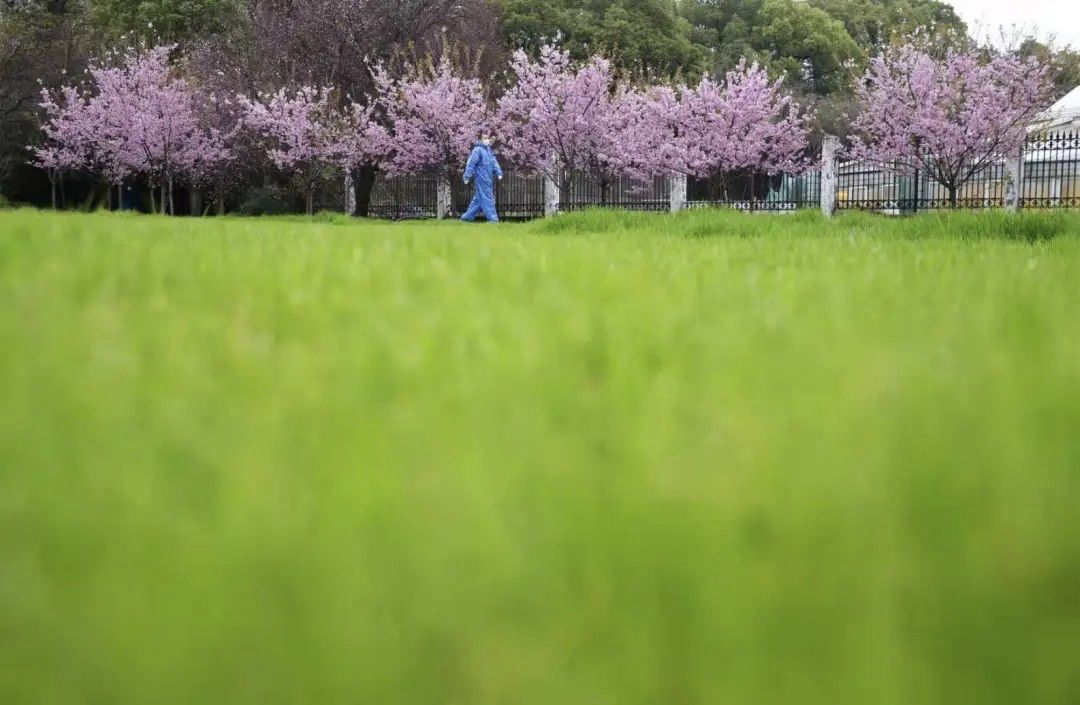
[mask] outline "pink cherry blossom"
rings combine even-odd
[[[402,78],[395,78],[382,66],[376,68],[375,77],[379,104],[384,112],[389,128],[377,133],[381,167],[390,175],[413,174],[436,169],[444,179],[463,169],[472,146],[487,126],[487,106],[482,85],[479,79],[464,77],[456,71],[448,58],[443,57],[435,67],[416,66]]]
[[[856,91],[863,111],[853,124],[858,135],[852,146],[851,156],[910,173],[920,169],[947,189],[954,206],[960,189],[985,167],[1020,151],[1027,133],[1026,127],[1046,103],[1050,87],[1046,68],[1035,60],[997,54],[988,59],[978,52],[951,51],[939,59],[914,46],[906,45],[889,50],[872,61],[863,82]]]
[[[49,169],[83,169],[101,175],[111,184],[118,185],[133,175],[140,175],[162,188],[161,209],[172,211],[172,191],[175,180],[209,168],[230,156],[220,134],[203,126],[200,116],[199,97],[184,79],[172,76],[169,58],[172,47],[163,46],[123,55],[117,64],[94,64],[88,70],[90,85],[84,91],[70,85],[60,89],[58,100],[44,91],[42,105],[47,119],[43,128],[47,143],[35,155],[38,164]]]
[[[41,89],[42,100],[40,105],[46,115],[41,129],[46,142],[42,146],[31,147],[32,163],[45,171],[52,187],[52,204],[54,209],[58,207],[57,188],[66,173],[87,167],[89,158],[92,127],[87,120],[86,100],[80,91],[73,86],[64,86],[54,95],[46,89]]]
[[[564,190],[568,188],[573,170],[583,170],[605,187],[627,161],[636,161],[623,153],[620,144],[630,120],[629,110],[636,104],[627,99],[624,104],[625,88],[615,88],[611,62],[597,56],[580,66],[572,62],[568,53],[552,46],[544,46],[535,61],[522,50],[513,55],[511,66],[516,81],[499,101],[496,121],[500,139],[511,161],[522,168],[546,174],[559,183]]]
[[[275,167],[292,175],[305,195],[308,215],[313,213],[315,188],[324,175],[344,158],[339,114],[332,107],[330,89],[305,86],[291,92],[284,89],[255,101],[240,95],[237,99],[243,112],[242,125],[262,139],[266,155]]]
[[[381,146],[386,143],[385,129],[374,120],[376,106],[373,100],[366,103],[350,101],[343,109],[339,116],[337,134],[328,151],[336,163],[347,172],[351,172],[367,163],[374,163],[377,159]]]
[[[656,88],[651,91],[649,104],[659,133],[656,162],[668,171],[706,179],[718,173],[754,171],[772,174],[797,171],[804,167],[804,157],[807,146],[807,116],[800,114],[798,107],[783,90],[781,81],[770,81],[765,70],[756,64],[748,66],[744,62],[718,82],[706,76],[694,87]]]

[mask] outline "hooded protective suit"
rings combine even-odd
[[[482,212],[488,222],[498,222],[494,193],[494,185],[496,177],[501,180],[503,173],[491,147],[481,142],[475,146],[469,158],[464,174],[464,180],[466,184],[475,179],[475,194],[465,214],[460,218],[464,221],[473,221]]]

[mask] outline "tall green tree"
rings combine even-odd
[[[10,193],[15,172],[26,165],[27,157],[26,146],[37,134],[37,111],[42,84],[51,86],[81,70],[90,38],[86,30],[84,3],[77,0],[0,0],[0,193]]]
[[[751,33],[754,44],[773,58],[771,62],[773,68],[786,74],[793,84],[799,85],[816,94],[830,94],[842,91],[849,83],[850,70],[847,65],[861,57],[860,48],[841,23],[822,10],[803,3],[790,0],[765,0],[759,16],[760,22]]]
[[[498,0],[504,35],[508,45],[535,53],[545,44],[557,41],[576,58],[583,59],[593,53],[604,53],[621,69],[632,72],[671,75],[679,73],[696,73],[707,68],[706,51],[693,41],[690,23],[677,12],[677,4],[671,0]]]
[[[681,4],[681,13],[691,25],[691,35],[694,41],[706,49],[712,62],[708,70],[718,74],[734,67],[742,58],[764,64],[769,63],[767,53],[754,44],[752,33],[759,21],[759,16],[764,0],[687,0]]]
[[[90,15],[95,25],[107,35],[115,36],[124,35],[153,41],[184,42],[222,31],[237,22],[238,0],[89,0]]]
[[[1042,42],[1032,38],[1028,38],[1018,47],[1018,54],[1027,57],[1034,57],[1051,68],[1051,75],[1054,82],[1054,99],[1060,98],[1080,85],[1080,51],[1073,50],[1068,47],[1056,47],[1051,43]]]
[[[764,64],[774,73],[786,75],[793,86],[814,94],[829,94],[842,89],[849,81],[848,63],[862,57],[862,51],[841,22],[822,9],[795,0],[688,0],[682,4],[682,13],[691,24],[694,39],[707,48],[714,63],[712,70],[718,73],[728,70],[744,58]]]
[[[967,27],[951,5],[937,0],[808,0],[808,5],[824,11],[831,17],[842,22],[846,30],[867,55],[875,55],[893,40],[917,33],[940,42],[967,36]]]

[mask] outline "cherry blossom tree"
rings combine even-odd
[[[336,160],[344,173],[345,207],[347,215],[355,215],[357,208],[357,199],[356,178],[366,172],[374,172],[382,147],[389,140],[384,126],[375,120],[376,103],[369,99],[365,104],[350,99],[341,111],[339,137],[334,149]]]
[[[307,215],[314,213],[314,196],[317,185],[343,158],[342,126],[340,116],[333,108],[330,89],[305,86],[291,92],[282,89],[275,93],[261,96],[259,100],[251,100],[243,96],[237,97],[243,112],[242,122],[245,128],[262,138],[265,153],[275,167],[291,174],[304,195]]]
[[[643,184],[658,176],[668,176],[674,171],[665,161],[664,157],[671,148],[677,132],[672,127],[678,107],[675,90],[668,87],[654,87],[637,88],[620,84],[615,89],[600,121],[604,129],[597,141],[598,155],[589,171],[599,175],[600,180],[613,180],[623,174]]]
[[[359,168],[375,161],[389,140],[386,130],[375,119],[376,106],[374,101],[359,102],[350,99],[339,115],[335,140],[329,150],[332,158],[345,172],[351,174]]]
[[[395,79],[382,65],[374,72],[379,105],[389,128],[379,132],[378,146],[380,167],[390,175],[415,174],[434,170],[439,180],[440,208],[449,208],[451,180],[464,168],[472,147],[488,126],[488,112],[483,87],[479,79],[463,76],[445,53],[436,65],[423,59],[407,70],[404,76]]]
[[[568,53],[552,46],[544,46],[535,61],[522,51],[515,52],[511,66],[516,81],[498,102],[497,129],[506,153],[517,166],[547,175],[557,182],[564,193],[569,189],[574,169],[584,171],[601,185],[602,199],[606,201],[607,190],[618,174],[639,172],[628,165],[644,163],[643,155],[629,154],[626,150],[644,144],[639,140],[628,138],[627,127],[636,122],[635,111],[642,105],[637,95],[624,86],[616,86],[610,62],[597,56],[580,66],[572,62]]]
[[[393,79],[383,67],[376,69],[375,78],[379,100],[390,128],[385,134],[381,147],[385,152],[380,164],[389,174],[413,174],[432,169],[448,173],[462,169],[473,145],[485,129],[487,122],[487,110],[483,87],[478,79],[461,76],[453,67],[449,59],[444,57],[434,67],[425,67],[422,62],[401,79]]]
[[[58,188],[62,189],[63,178],[67,173],[86,167],[89,157],[89,144],[93,126],[87,118],[87,101],[75,86],[64,86],[54,95],[47,89],[42,89],[40,106],[46,115],[41,127],[45,141],[43,145],[29,147],[32,154],[32,163],[45,171],[51,186],[51,202],[54,209],[59,207]]]
[[[43,88],[40,106],[44,113],[42,129],[46,142],[43,147],[30,149],[34,154],[34,162],[46,170],[55,190],[57,182],[62,186],[63,173],[76,169],[100,176],[110,186],[120,186],[138,165],[128,150],[128,138],[124,115],[113,110],[99,94],[95,92],[97,79],[106,69],[99,65],[95,65],[86,71],[90,78],[89,84],[61,86],[54,94]]]
[[[204,128],[200,115],[199,97],[185,80],[171,75],[169,56],[173,46],[159,46],[144,52],[129,55],[120,66],[108,68],[97,67],[91,70],[99,92],[90,102],[102,119],[103,137],[112,140],[120,159],[130,170],[144,174],[161,188],[161,212],[175,213],[173,195],[176,178],[209,168],[228,155],[220,134]]]
[[[940,59],[915,46],[907,45],[891,49],[873,60],[856,94],[863,110],[854,125],[857,135],[851,149],[852,156],[907,173],[923,172],[947,189],[951,205],[956,207],[962,187],[987,166],[1019,152],[1027,133],[1026,128],[1048,101],[1051,86],[1047,69],[1036,60],[1000,54],[987,58],[977,51],[951,51]]]
[[[807,116],[800,113],[798,105],[784,92],[782,81],[771,81],[763,67],[743,62],[718,82],[706,76],[695,86],[659,87],[648,90],[646,108],[651,117],[643,122],[648,126],[633,132],[656,145],[651,162],[668,172],[700,178],[723,180],[730,173],[761,173],[772,174],[798,171],[805,167],[804,158],[808,142]]]
[[[662,136],[650,111],[649,93],[618,82],[609,94],[603,97],[595,116],[595,133],[582,152],[578,167],[600,186],[600,204],[608,204],[611,187],[625,175],[645,186],[654,177],[662,174],[655,159]]]
[[[202,215],[203,194],[208,193],[216,202],[219,215],[224,214],[227,181],[238,178],[238,167],[243,169],[242,155],[237,148],[240,129],[240,112],[238,104],[229,96],[223,96],[207,91],[199,91],[196,95],[196,111],[203,134],[217,149],[201,149],[194,153],[190,162],[185,165],[185,176],[187,184],[190,188],[189,203],[192,215]]]

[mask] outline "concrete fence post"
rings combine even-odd
[[[554,169],[550,168],[544,171],[543,180],[544,216],[546,218],[553,217],[558,214],[560,207],[560,190],[551,173]],[[554,166],[554,159],[552,166]]]
[[[687,199],[687,177],[683,174],[678,174],[674,173],[669,176],[669,189],[670,209],[672,213],[678,213],[686,207]]]
[[[821,209],[826,217],[832,217],[836,209],[837,175],[838,156],[840,149],[839,138],[828,134],[824,140],[822,151],[821,174],[821,188],[820,201]]]
[[[1005,167],[1006,171],[1005,206],[1006,211],[1010,213],[1017,213],[1022,208],[1022,194],[1024,174],[1024,159],[1022,150],[1019,154],[1007,160]]]
[[[450,181],[448,177],[444,175],[439,177],[437,185],[437,202],[436,206],[438,219],[444,219],[450,214],[452,207],[452,190]]]
[[[349,216],[355,215],[357,210],[356,193],[354,179],[351,172],[346,170],[344,180],[344,206],[345,214]]]

